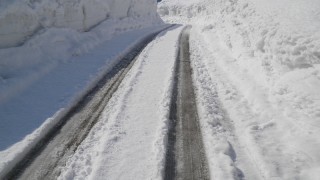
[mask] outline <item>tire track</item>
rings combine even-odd
[[[115,65],[113,69],[106,73],[92,90],[86,94],[82,100],[76,105],[41,139],[37,143],[26,155],[21,161],[17,162],[17,164],[0,179],[55,179],[60,173],[62,165],[64,166],[68,158],[75,152],[77,148],[86,137],[92,128],[96,123],[105,106],[114,93],[125,76],[134,63],[137,55],[141,52],[146,45],[153,40],[156,35],[173,26],[170,26],[147,36]]]
[[[190,65],[189,42],[189,31],[191,27],[187,26],[183,31],[180,38],[180,43],[178,57],[176,64],[176,68],[171,105],[170,116],[169,114],[170,121],[168,137],[168,145],[166,158],[164,179],[169,180],[174,179],[193,180],[204,179],[209,179],[208,165],[202,140],[202,136],[197,111],[195,95],[192,80],[192,70]]]

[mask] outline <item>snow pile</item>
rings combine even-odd
[[[282,98],[288,102],[290,106],[300,106],[296,110],[301,113],[306,113],[310,122],[314,125],[320,117],[320,92],[319,94],[320,86],[320,64],[320,2],[316,0],[311,0],[307,1],[299,0],[293,2],[289,0],[267,0],[252,1],[254,0],[203,1],[193,0],[185,2],[177,0],[178,1],[164,1],[160,3],[158,11],[164,20],[171,22],[190,23],[198,27],[199,31],[203,34],[208,45],[219,42],[229,51],[232,53],[232,64],[236,67],[234,70],[244,74],[273,97]],[[245,92],[249,98],[252,91]],[[249,99],[251,101],[256,101],[256,99]],[[295,101],[288,101],[293,98]]]
[[[243,56],[249,56],[251,60],[253,57],[262,60],[259,65],[261,69],[266,75],[270,73],[278,77],[284,73],[294,69],[306,68],[314,65],[320,63],[320,30],[320,21],[320,2],[316,0],[311,0],[307,1],[299,0],[294,2],[287,0],[278,1],[274,0],[272,1],[258,0],[260,1],[246,0],[212,1],[205,0],[203,1],[187,1],[188,3],[180,1],[165,1],[161,3],[158,10],[161,16],[166,20],[170,22],[181,22],[195,24],[201,24],[205,30],[211,31],[215,31],[224,42],[234,53],[236,57]],[[239,59],[245,61],[246,57]],[[255,62],[250,62],[250,64],[258,64]],[[276,69],[270,69],[271,66]]]
[[[194,49],[198,51],[194,60],[202,59],[204,66],[212,80],[218,95],[221,102],[226,110],[226,115],[222,115],[222,120],[230,120],[235,127],[235,131],[239,136],[240,144],[244,146],[260,175],[266,179],[319,179],[320,159],[319,153],[320,147],[318,138],[320,130],[320,36],[320,2],[316,0],[298,0],[294,1],[286,0],[232,0],[222,1],[202,0],[176,1],[164,0],[158,5],[158,12],[166,22],[192,24],[194,28],[193,33],[193,39]],[[204,120],[216,119],[217,114],[210,114]],[[203,103],[217,103],[209,98]],[[210,143],[209,141],[207,147],[214,148]],[[214,129],[221,125],[213,125]]]
[[[63,0],[65,1],[57,0],[36,0],[38,1],[30,0],[0,0],[0,48],[10,47],[18,45],[24,42],[28,37],[45,28],[58,27],[70,28],[81,31],[87,31],[101,22],[107,19],[119,19],[129,17],[136,17],[157,16],[156,11],[156,2],[149,0]]]

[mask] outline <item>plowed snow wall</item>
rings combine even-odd
[[[130,17],[157,16],[156,9],[156,1],[150,0],[14,0],[0,0],[0,48],[5,48],[19,45],[36,32],[40,29],[53,27],[72,28],[81,31],[86,31],[108,18],[119,19]]]

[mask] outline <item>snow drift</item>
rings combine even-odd
[[[87,31],[104,20],[112,18],[119,19],[129,17],[156,16],[156,2],[151,0],[52,0],[13,0],[15,1],[7,0],[0,0],[0,48],[12,47],[23,43],[28,37],[33,35],[38,31],[45,28],[58,27],[71,28],[80,31]]]

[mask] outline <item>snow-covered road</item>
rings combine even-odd
[[[73,106],[67,114],[60,119],[47,133],[36,142],[29,152],[26,149],[26,155],[21,160],[17,159],[18,163],[16,165],[12,164],[13,167],[11,171],[9,165],[5,168],[9,171],[6,175],[3,170],[1,173],[5,179],[14,179],[18,177],[22,179],[55,179],[60,172],[61,166],[63,166],[68,158],[78,147],[99,119],[104,108],[113,94],[117,89],[130,68],[131,68],[137,58],[136,57],[143,49],[157,34],[165,29],[158,31],[150,34],[144,38],[134,47],[109,71],[105,74],[93,89],[88,92],[81,101]]]
[[[111,93],[103,103],[88,105],[98,107],[98,114],[89,110],[84,110],[85,114],[92,116],[95,122],[90,131],[83,129],[85,139],[78,140],[78,135],[70,139],[75,145],[70,145],[66,150],[57,145],[61,142],[46,147],[54,150],[52,154],[41,153],[39,162],[47,162],[40,166],[46,171],[40,169],[38,173],[31,169],[24,172],[23,177],[45,178],[66,180],[71,179],[135,179],[193,179],[201,179],[209,177],[216,179],[290,179],[294,178],[309,179],[317,177],[319,141],[313,134],[316,130],[308,126],[300,127],[288,116],[280,112],[283,106],[279,105],[275,107],[262,94],[264,90],[260,90],[258,94],[250,94],[250,99],[257,99],[252,103],[248,103],[245,94],[249,85],[255,86],[248,76],[238,71],[232,64],[233,60],[229,51],[220,45],[218,36],[215,43],[206,41],[206,34],[196,26],[190,30],[189,51],[192,71],[188,72],[187,59],[184,53],[181,54],[180,39],[184,26],[174,26],[158,35],[151,43],[147,45],[137,58],[125,76],[119,75],[123,79]],[[50,159],[55,159],[54,169],[48,171],[53,164],[47,163]],[[256,107],[264,107],[265,111],[257,112]],[[76,132],[70,131],[61,134],[69,134],[70,138]],[[196,102],[192,96],[192,87],[187,85],[193,85]],[[81,113],[75,113],[74,119],[81,118]],[[106,96],[97,93],[95,99]],[[199,120],[200,129],[195,128]],[[107,82],[106,91],[111,86]],[[192,158],[196,158],[201,161],[193,161]],[[179,66],[177,57],[181,58]],[[203,138],[204,151],[201,146]],[[119,74],[122,70],[115,69]],[[192,81],[187,77],[192,75]],[[171,105],[176,100],[176,106]],[[176,116],[171,115],[176,112]]]
[[[166,149],[166,141],[168,126],[168,119],[172,87],[179,37],[182,27],[175,27],[162,33],[144,49],[114,95],[113,95],[98,122],[71,158],[67,161],[67,166],[63,169],[59,179],[104,179],[108,176],[108,179],[162,179]]]
[[[69,0],[62,4],[46,0],[11,3],[6,1],[8,5],[0,7],[0,24],[6,25],[0,27],[0,47],[11,47],[0,49],[0,178],[53,179],[67,180],[72,179],[204,179],[209,178],[217,180],[316,180],[320,179],[320,33],[320,0],[228,0],[224,1],[202,0],[163,0],[158,3],[158,13],[166,23],[191,24],[190,36],[185,36],[183,25],[176,25],[162,32],[148,44],[126,69],[111,68],[129,51],[146,36],[171,25],[163,23],[155,11],[156,5],[154,1],[144,0],[103,1],[104,6],[84,0],[73,0],[75,9],[69,9]],[[114,72],[110,80],[88,95],[107,71]],[[72,117],[69,124],[59,123],[59,118],[67,116],[69,111]],[[32,167],[25,169],[23,164],[27,165],[32,161],[43,168]],[[72,25],[74,18],[84,20]],[[20,162],[30,151],[32,156]],[[89,32],[74,31],[79,27]],[[87,17],[95,17],[91,22],[87,22]],[[24,42],[19,48],[11,46]],[[11,37],[13,28],[19,29]],[[52,16],[46,13],[53,10]],[[33,152],[38,146],[43,147]]]

